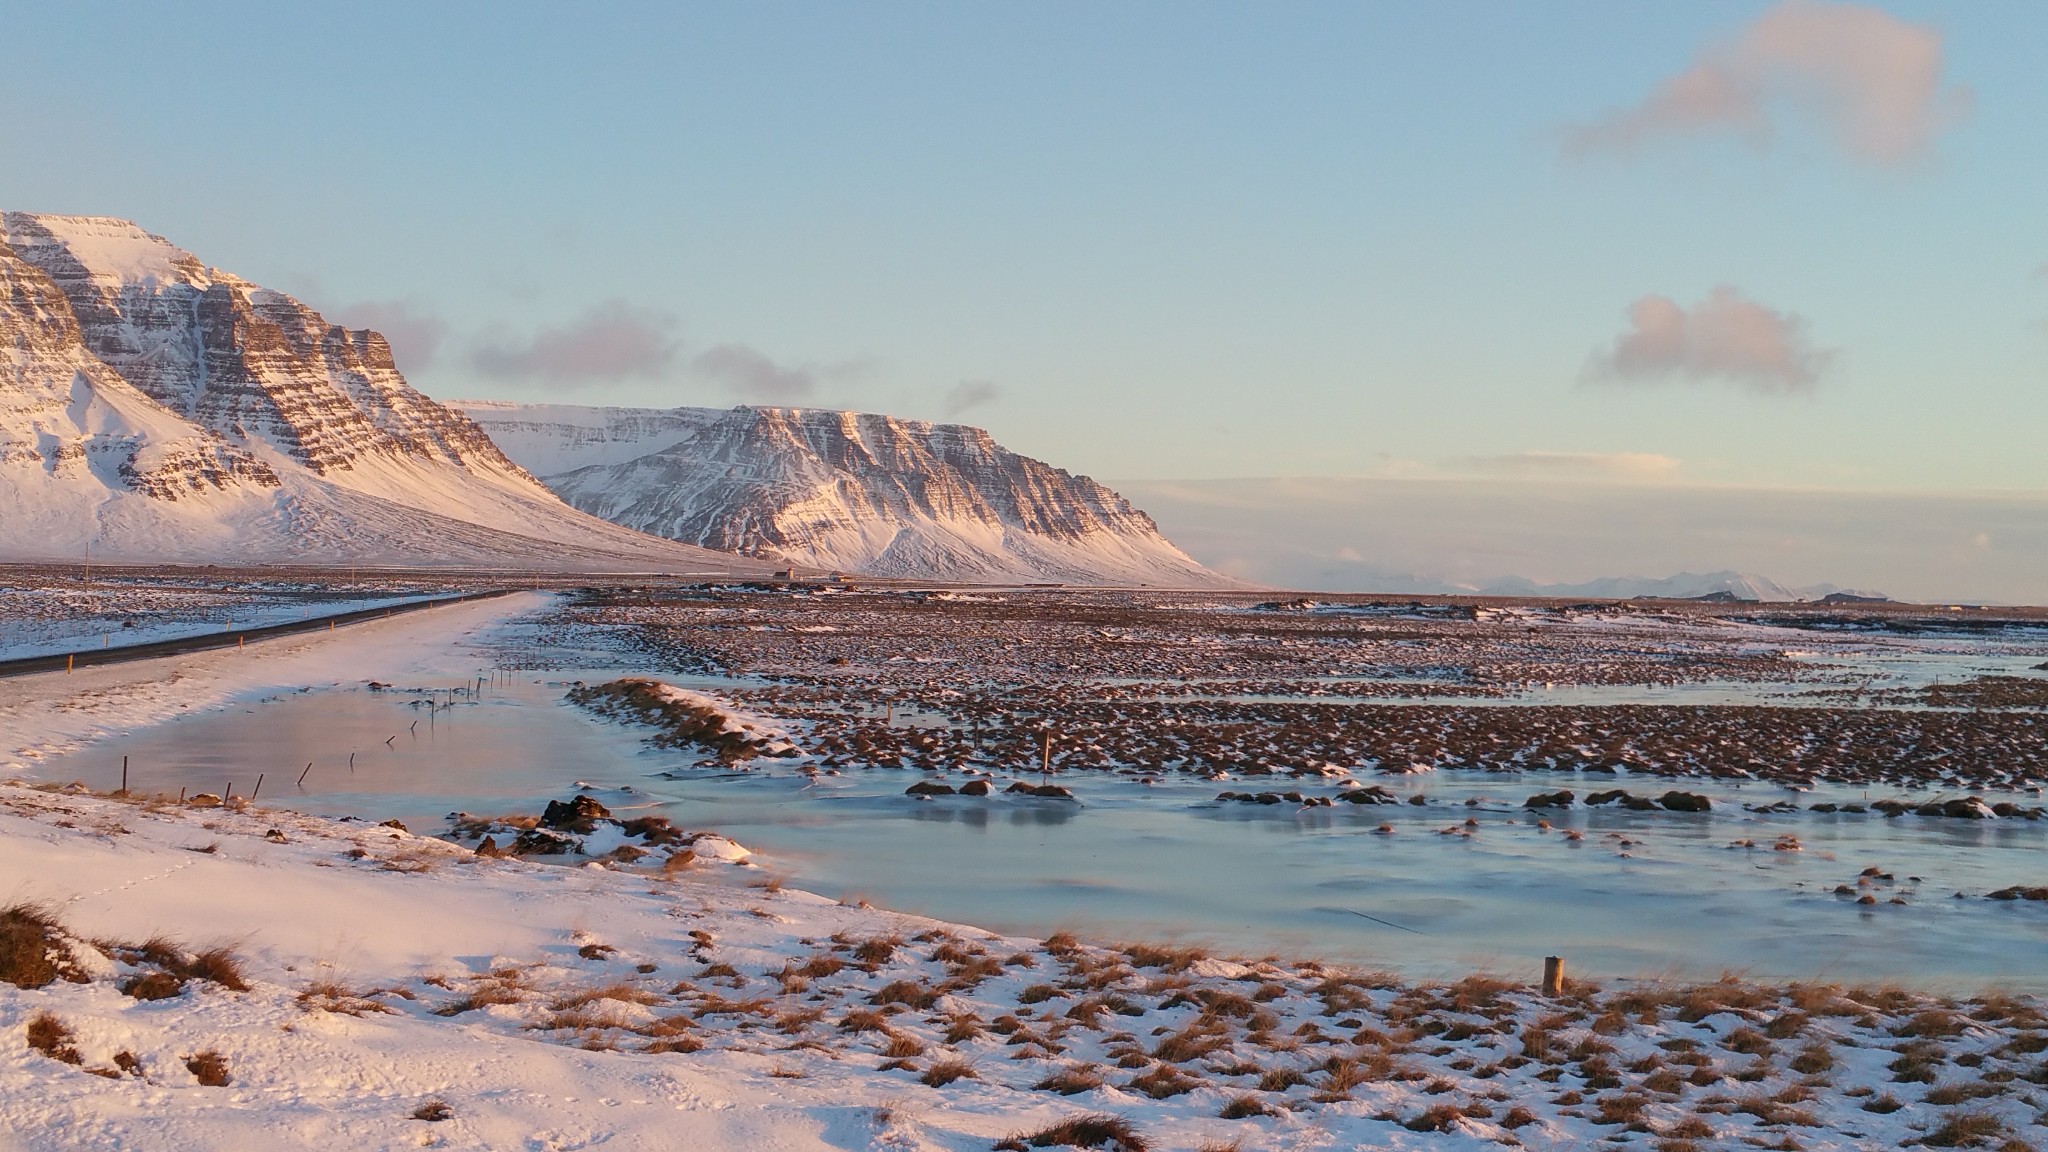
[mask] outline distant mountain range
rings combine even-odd
[[[1680,573],[1666,578],[1612,577],[1571,584],[1541,584],[1516,576],[1490,582],[1479,589],[1483,594],[1509,596],[1582,597],[1593,599],[1624,599],[1645,597],[1689,599],[1725,594],[1735,600],[1769,602],[1819,600],[1831,595],[1876,600],[1886,599],[1879,593],[1852,590],[1829,584],[1792,588],[1764,576],[1730,571],[1704,573]]]
[[[468,417],[423,395],[404,382],[381,335],[335,326],[293,298],[204,265],[191,254],[121,219],[7,212],[0,216],[0,560],[79,559],[232,563],[265,562],[719,570],[735,560],[619,527],[569,507],[511,460]],[[769,567],[740,561],[742,571]]]
[[[122,219],[0,213],[0,559],[213,563],[336,563],[764,573],[781,566],[927,579],[1217,587],[1233,585],[1172,546],[1144,513],[1101,484],[1004,449],[981,429],[835,411],[777,408],[655,410],[473,403],[470,416],[407,385],[382,335],[332,324],[291,296],[247,282]]]
[[[1166,539],[1148,516],[1102,484],[1003,448],[983,429],[843,411],[770,407],[646,409],[472,401],[460,405],[505,453],[582,511],[644,532],[713,549],[786,561],[802,567],[911,578],[1211,587],[1235,585],[1187,556]]]

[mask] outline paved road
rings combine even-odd
[[[485,591],[437,597],[409,603],[329,614],[291,622],[115,647],[88,648],[72,652],[0,661],[0,678],[77,667],[104,665],[225,648],[265,639],[334,628],[436,606],[508,595],[517,589],[496,589]]]

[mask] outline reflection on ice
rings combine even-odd
[[[2038,882],[2048,823],[1810,813],[1806,804],[1871,800],[1862,789],[1817,787],[1794,812],[1754,811],[1791,795],[1773,784],[1690,781],[1684,787],[1713,797],[1708,815],[1580,807],[1539,813],[1519,806],[1534,791],[1631,787],[1631,777],[1437,772],[1377,780],[1403,801],[1422,793],[1430,803],[1301,808],[1216,802],[1218,789],[1245,786],[1175,778],[1144,785],[1108,772],[1064,775],[1080,803],[1009,796],[914,799],[901,794],[916,773],[879,769],[808,778],[783,765],[761,772],[682,771],[677,754],[644,750],[635,735],[562,706],[560,683],[511,683],[422,719],[403,693],[355,691],[297,694],[107,742],[49,765],[46,777],[114,788],[124,754],[140,791],[214,790],[267,773],[262,800],[321,812],[401,819],[416,830],[436,830],[449,812],[533,812],[583,780],[611,807],[658,809],[685,827],[715,829],[768,856],[793,885],[1004,930],[1043,933],[1067,926],[1118,938],[1181,935],[1243,952],[1317,954],[1434,975],[1494,964],[1525,973],[1544,954],[1565,954],[1586,974],[1747,972],[1759,976],[2044,985],[2036,961],[2048,936],[2048,907],[1982,899],[2005,885]],[[1873,866],[1894,879],[1880,884],[1858,874]],[[1666,783],[1637,780],[1637,792],[1662,792]],[[1320,782],[1289,785],[1320,794],[1335,790]],[[303,789],[290,782],[311,761]]]

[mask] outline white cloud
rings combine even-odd
[[[1606,350],[1595,353],[1587,369],[1587,378],[1631,383],[1652,383],[1668,381],[1735,383],[1763,393],[1788,394],[1812,390],[1836,353],[1810,347],[1803,318],[1762,306],[1726,285],[1715,288],[1708,298],[1689,309],[1662,295],[1643,296],[1628,308],[1629,326]]]
[[[1742,30],[1733,40],[1705,48],[1686,70],[1668,79],[1640,103],[1567,131],[1566,154],[1631,153],[1658,139],[1732,130],[1758,147],[1768,146],[1786,113],[1810,115],[1846,152],[1871,163],[1899,166],[1924,154],[1938,135],[1967,115],[1972,98],[1965,87],[1942,87],[1943,49],[1941,32],[1863,5],[1805,0],[1785,0]]]

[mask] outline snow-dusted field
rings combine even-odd
[[[1434,986],[1280,957],[1242,961],[1141,944],[1015,939],[782,890],[732,850],[667,867],[667,853],[566,865],[499,860],[392,828],[270,812],[142,803],[0,786],[0,874],[11,878],[9,899],[44,909],[56,972],[37,988],[0,984],[0,1124],[27,1148],[985,1148],[1087,1113],[1120,1116],[1151,1148],[1574,1147],[1624,1133],[1662,1147],[1894,1148],[1917,1136],[1936,1146],[1965,1132],[2019,1139],[2039,1118],[2048,1020],[2033,999],[1943,1000],[1888,988],[1577,985],[1555,999],[1485,976]],[[197,950],[229,948],[244,988],[192,972]],[[0,930],[18,941],[29,921],[17,910]]]
[[[1092,1135],[1061,1123],[1099,1115],[1135,1149],[1578,1147],[1609,1140],[1674,1152],[1698,1148],[2036,1147],[2048,1101],[2048,1014],[2035,996],[1941,996],[1895,987],[1622,981],[1570,984],[1557,996],[1485,974],[1432,983],[1290,956],[1227,957],[1135,940],[1012,937],[805,894],[739,846],[626,809],[557,812],[551,826],[582,851],[509,860],[470,847],[485,832],[496,850],[543,831],[532,818],[473,822],[459,845],[396,828],[195,797],[117,797],[0,782],[0,1147],[142,1149],[315,1147],[989,1149]],[[6,762],[25,776],[54,752],[184,713],[312,686],[382,680],[425,685],[459,680],[491,665],[510,621],[552,602],[527,594],[228,651],[10,680],[0,690]],[[759,692],[745,704],[768,720],[788,713]]]

